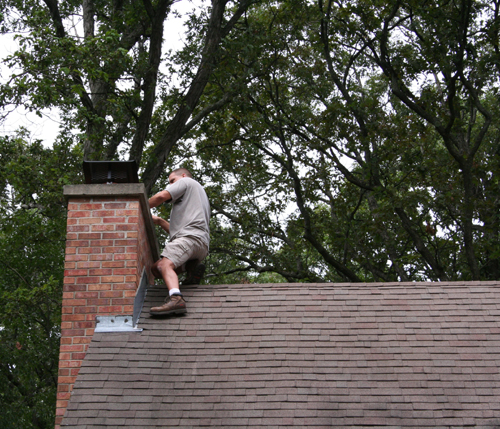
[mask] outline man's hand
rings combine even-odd
[[[162,218],[159,217],[155,215],[152,215],[152,219],[154,224],[159,226],[163,229],[168,233],[169,233],[169,222],[168,222]]]

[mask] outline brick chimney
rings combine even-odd
[[[126,183],[124,184],[97,184],[64,186],[64,194],[68,201],[67,235],[63,295],[60,351],[58,381],[56,419],[56,429],[59,428],[71,395],[72,389],[96,326],[96,316],[132,316],[134,309],[134,301],[142,278],[146,275],[148,284],[154,283],[150,268],[159,257],[159,248],[150,214],[147,196],[143,183]]]

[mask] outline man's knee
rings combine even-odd
[[[174,263],[170,260],[169,259],[164,257],[164,258],[161,259],[156,263],[158,268],[161,270],[167,269],[171,269],[174,270],[175,268]]]
[[[159,260],[153,264],[151,270],[154,276],[158,278],[161,278],[163,272],[170,269],[175,271],[175,268],[173,262],[168,259],[163,257]]]

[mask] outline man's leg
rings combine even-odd
[[[204,274],[205,270],[205,265],[198,259],[191,259],[186,264],[186,272],[187,272],[185,280],[182,283],[183,286],[188,285],[199,285]]]
[[[179,282],[178,278],[177,271],[172,261],[166,258],[160,258],[152,267],[152,272],[155,277],[163,279],[169,291],[173,289],[179,289]]]
[[[149,314],[156,315],[182,314],[186,312],[186,307],[185,302],[179,290],[179,285],[178,276],[173,262],[166,258],[162,258],[153,265],[152,270],[153,274],[157,277],[161,276],[165,283],[169,292],[169,297],[163,305],[158,307],[152,307]]]
[[[186,309],[185,302],[180,292],[178,274],[182,272],[187,262],[192,259],[202,259],[208,254],[208,247],[196,239],[189,237],[181,237],[166,244],[164,251],[162,253],[162,258],[153,265],[152,272],[156,277],[160,277],[164,280],[169,292],[170,297],[165,304],[160,307],[154,307],[149,311],[153,315],[161,315],[181,313],[185,313]]]

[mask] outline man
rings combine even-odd
[[[198,284],[206,267],[201,262],[208,254],[210,236],[209,231],[210,205],[206,194],[202,186],[196,181],[192,179],[192,174],[186,169],[180,168],[171,172],[169,176],[169,184],[165,190],[156,194],[149,199],[150,208],[154,208],[165,202],[171,202],[173,206],[169,222],[157,216],[152,216],[153,222],[169,233],[170,239],[161,254],[162,258],[153,265],[152,271],[155,276],[163,278],[170,294],[162,306],[150,308],[150,315],[159,315],[182,314],[186,312],[186,304],[180,292],[178,274],[187,271],[187,278],[184,284]]]

